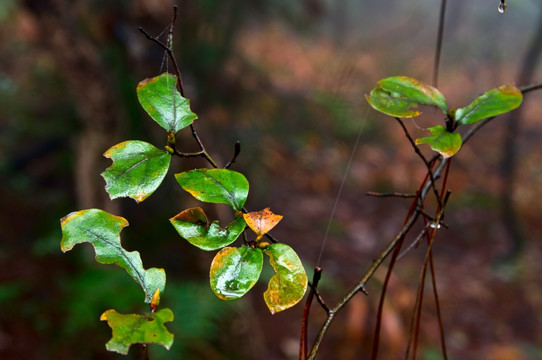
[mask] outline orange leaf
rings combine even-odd
[[[247,224],[256,234],[258,236],[257,240],[270,231],[283,217],[282,215],[278,215],[271,212],[268,207],[260,211],[243,214],[244,219]]]

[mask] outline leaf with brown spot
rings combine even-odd
[[[308,281],[305,270],[298,256],[290,246],[280,243],[275,243],[268,246],[264,251],[270,258],[270,263],[275,271],[275,275],[270,279],[268,287],[264,294],[264,299],[271,313],[273,314],[289,308],[298,303],[303,297],[307,289]]]
[[[257,237],[257,242],[264,235],[267,233],[279,223],[284,216],[275,214],[268,209],[270,208],[266,208],[260,211],[247,213],[243,214],[245,220],[247,225],[256,233]]]

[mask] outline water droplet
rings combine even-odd
[[[498,11],[501,13],[505,13],[506,11],[507,5],[506,7],[505,0],[501,0],[501,1],[498,7]]]

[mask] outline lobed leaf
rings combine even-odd
[[[471,124],[483,119],[491,117],[505,113],[515,109],[521,104],[523,96],[520,90],[513,86],[507,85],[502,86],[488,91],[474,100],[473,102],[466,107],[457,109],[455,113],[455,120],[460,124]]]
[[[168,170],[171,158],[171,155],[167,151],[161,150],[148,143],[141,141],[126,141],[112,147],[105,152],[104,156],[113,160],[113,164],[101,174],[106,182],[105,190],[109,193],[111,199],[122,197],[129,197],[139,202],[143,201],[157,189],[163,180]]]
[[[421,144],[426,143],[430,145],[433,150],[438,152],[444,157],[450,157],[456,154],[460,149],[462,145],[462,139],[460,133],[452,133],[447,131],[446,128],[440,125],[429,128],[429,129],[433,136],[421,138],[416,139],[415,144]]]
[[[210,270],[210,284],[213,291],[219,299],[226,301],[239,299],[251,289],[260,277],[263,264],[263,254],[261,249],[243,246],[239,248],[227,247],[218,252],[213,261]]]
[[[273,228],[279,223],[284,216],[275,214],[268,209],[270,208],[266,208],[260,211],[247,213],[243,214],[243,217],[247,225],[255,232],[259,239]]]
[[[190,109],[189,100],[181,96],[176,88],[177,82],[177,76],[168,73],[164,73],[156,77],[143,80],[137,85],[137,94],[139,101],[142,106],[154,121],[167,131],[177,132],[183,128],[188,126],[198,117]]]
[[[197,199],[204,202],[229,204],[234,210],[238,211],[242,209],[248,196],[249,184],[245,177],[241,173],[226,169],[196,169],[186,172],[175,174],[176,179],[182,188]]]
[[[413,110],[419,105],[426,105],[438,107],[445,115],[447,112],[447,105],[446,100],[442,93],[437,89],[429,85],[415,79],[404,76],[389,77],[378,82],[379,87],[373,89],[368,97],[366,96],[368,103],[376,110],[391,116],[406,118],[414,117],[420,115],[421,111]]]
[[[62,233],[61,248],[63,252],[71,250],[75,245],[86,242],[90,243],[94,246],[97,262],[104,264],[114,264],[126,270],[129,275],[140,285],[145,294],[145,302],[151,303],[153,294],[159,289],[163,293],[165,286],[166,278],[164,270],[156,268],[144,269],[139,253],[135,251],[129,252],[122,248],[120,237],[120,233],[124,227],[128,226],[127,220],[121,217],[116,216],[99,209],[89,209],[71,213],[61,220]]]
[[[307,276],[303,266],[299,258],[293,249],[285,244],[279,243],[275,243],[268,246],[264,251],[270,258],[270,263],[275,271],[275,275],[270,279],[268,287],[264,294],[264,299],[271,313],[273,314],[292,307],[302,299],[306,291],[308,282]]]
[[[218,221],[213,221],[210,225],[204,211],[200,208],[192,208],[183,211],[170,219],[170,221],[179,234],[185,239],[195,246],[203,250],[216,250],[228,245],[235,241],[246,227],[245,219],[241,218],[235,220],[224,229],[220,227]]]
[[[135,314],[121,314],[112,309],[108,310],[102,314],[100,320],[107,321],[112,330],[112,338],[107,342],[106,346],[107,350],[126,355],[131,345],[138,343],[145,344],[152,343],[161,345],[169,350],[173,342],[174,337],[165,326],[164,323],[173,321],[174,317],[173,313],[170,309],[166,308],[153,313],[147,313],[143,315]]]

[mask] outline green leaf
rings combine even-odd
[[[446,128],[440,125],[429,128],[429,129],[433,136],[421,138],[416,139],[415,144],[421,144],[426,143],[430,145],[432,149],[440,153],[444,157],[450,157],[457,153],[460,150],[462,143],[461,135],[458,133],[452,133],[447,131]]]
[[[301,300],[306,292],[308,281],[304,268],[299,258],[293,249],[285,244],[279,243],[275,243],[268,246],[264,251],[270,258],[270,263],[275,271],[275,275],[271,278],[267,289],[264,294],[264,299],[268,307],[272,314],[289,308],[293,306]]]
[[[210,272],[210,284],[213,291],[219,299],[226,301],[239,299],[251,289],[260,277],[263,264],[263,254],[260,249],[243,246],[239,248],[227,247],[218,252],[211,265]]]
[[[161,150],[148,143],[141,141],[126,141],[112,147],[105,152],[104,156],[113,160],[113,164],[102,173],[102,175],[106,182],[105,190],[109,193],[111,199],[122,197],[129,197],[139,202],[143,201],[157,189],[163,180],[168,170],[170,162],[171,156],[167,151]]]
[[[175,174],[176,179],[182,188],[197,199],[204,202],[229,204],[233,209],[238,211],[242,209],[247,198],[249,189],[249,184],[246,178],[241,174],[232,170],[222,169],[196,169],[186,172]]]
[[[521,104],[523,96],[520,90],[513,86],[507,85],[502,86],[488,91],[476,99],[466,107],[457,109],[455,113],[455,119],[460,124],[471,124],[483,119],[491,117],[505,113],[515,109]]]
[[[245,219],[241,218],[235,220],[224,229],[220,227],[218,221],[214,221],[210,224],[204,212],[201,208],[192,208],[183,211],[169,220],[180,235],[192,244],[200,249],[209,251],[219,249],[230,244],[236,240],[246,227]]]
[[[167,72],[156,77],[144,80],[137,85],[137,94],[139,101],[142,106],[154,121],[167,131],[177,132],[181,129],[190,125],[197,117],[190,109],[189,100],[182,97],[176,89],[177,77]]]
[[[391,116],[406,118],[418,116],[421,112],[413,109],[420,105],[425,105],[434,106],[440,109],[445,114],[447,114],[447,106],[445,98],[439,90],[429,85],[415,79],[404,76],[397,76],[384,79],[378,82],[379,87],[375,88],[371,91],[370,96],[366,96],[368,103],[376,110]]]
[[[63,252],[69,251],[77,244],[88,242],[92,244],[95,250],[97,262],[104,264],[114,264],[126,270],[131,277],[141,286],[145,294],[145,302],[150,303],[153,295],[158,288],[162,293],[165,287],[166,278],[164,270],[156,268],[144,269],[139,253],[135,251],[129,252],[122,248],[120,240],[120,231],[129,224],[126,219],[111,214],[99,209],[89,209],[71,213],[61,220],[62,233],[61,248]]]
[[[144,344],[152,343],[161,345],[169,350],[173,342],[173,336],[164,325],[164,323],[173,321],[174,317],[173,313],[169,308],[165,308],[153,313],[147,313],[143,315],[135,314],[121,314],[112,309],[108,310],[102,314],[100,320],[107,321],[112,330],[112,338],[107,342],[106,346],[107,350],[126,355],[131,345],[138,343]]]

